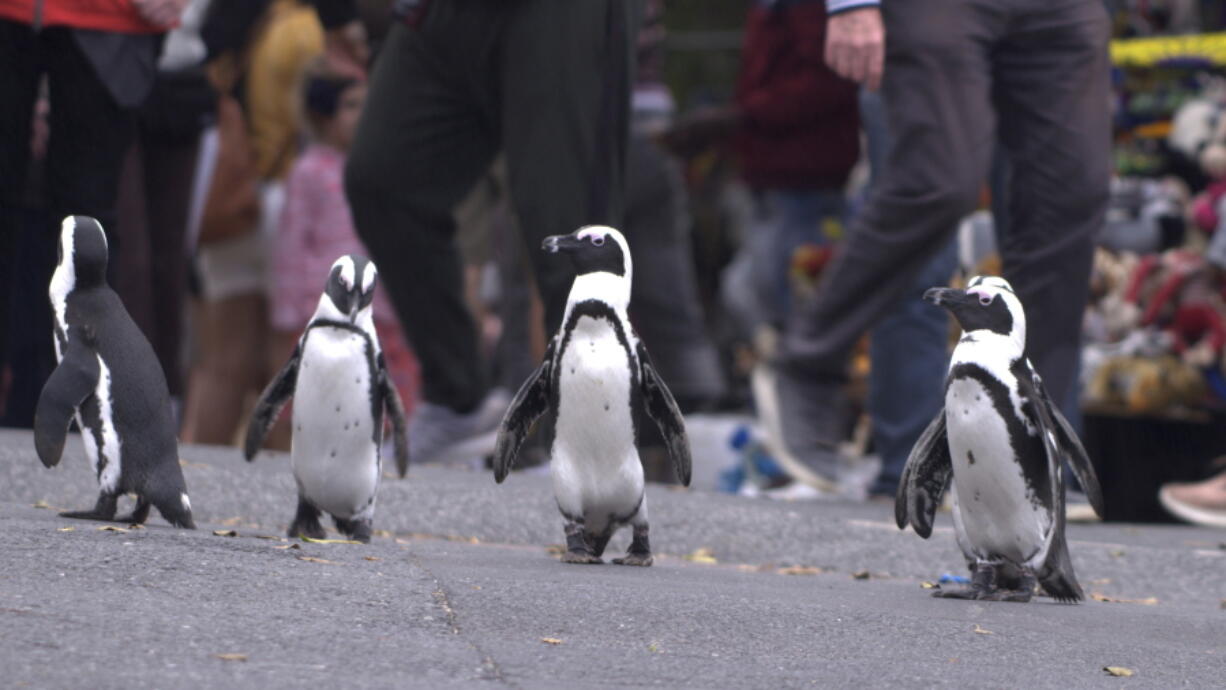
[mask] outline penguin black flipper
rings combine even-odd
[[[1076,579],[1065,536],[1065,488],[1063,478],[1063,460],[1070,452],[1067,446],[1061,444],[1060,431],[1056,417],[1060,416],[1063,424],[1068,425],[1056,407],[1052,405],[1039,377],[1027,361],[1021,360],[1014,367],[1022,370],[1015,371],[1020,396],[1029,403],[1024,408],[1030,416],[1044,444],[1051,474],[1051,502],[1054,522],[1048,539],[1047,554],[1041,567],[1036,569],[1036,575],[1045,590],[1059,602],[1072,603],[1081,600],[1084,595]],[[1101,497],[1095,477],[1093,486],[1101,502]],[[1087,486],[1087,497],[1091,492]]]
[[[1079,482],[1096,514],[1100,517],[1104,515],[1103,499],[1101,489],[1096,473],[1085,449],[1078,436],[1060,410],[1058,406],[1054,405],[1039,376],[1033,369],[1028,361],[1022,361],[1023,375],[1017,375],[1021,394],[1042,402],[1049,412],[1050,422],[1049,428],[1055,431],[1061,457],[1069,461],[1069,465]]]
[[[550,409],[552,403],[553,369],[557,341],[556,337],[550,341],[541,365],[523,384],[508,408],[499,427],[494,455],[493,467],[496,483],[502,483],[512,467],[520,449],[537,419]]]
[[[244,447],[244,456],[249,462],[253,461],[266,435],[277,419],[281,411],[294,393],[302,351],[301,340],[289,359],[277,375],[268,385],[262,393],[253,411],[247,432]]]
[[[689,486],[692,473],[692,458],[683,417],[671,393],[654,368],[644,344],[640,341],[637,345],[637,353],[640,371],[640,388],[647,413],[655,422],[664,440],[678,479],[683,486]]]
[[[96,342],[91,329],[73,329],[64,350],[63,358],[44,385],[37,403],[34,421],[34,436],[36,451],[40,459],[47,468],[53,467],[60,461],[69,427],[77,409],[84,400],[96,390],[100,375],[100,367],[95,349]]]
[[[401,478],[406,476],[409,464],[409,454],[407,436],[407,427],[403,402],[390,376],[382,353],[380,353],[377,360],[379,385],[385,406],[391,419],[393,430],[393,443],[397,470]]]
[[[895,507],[896,524],[903,530],[909,522],[918,535],[926,539],[931,535],[936,511],[952,476],[952,464],[947,436],[945,412],[943,408],[917,440],[906,462],[897,493]]]

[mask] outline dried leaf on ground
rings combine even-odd
[[[339,564],[336,562],[320,558],[309,556],[301,555],[296,557],[300,560],[314,563],[329,564]]]
[[[853,573],[852,576],[854,579],[861,580],[865,580],[870,579],[871,573],[867,570],[861,570]]]
[[[52,507],[44,500],[41,499],[32,504],[32,507],[38,509],[49,509]]]
[[[551,544],[546,547],[547,553],[551,555],[560,556],[566,552],[566,548],[564,545],[556,544]]]
[[[317,539],[305,536],[302,536],[301,539],[306,542],[310,543],[325,544],[362,544],[359,541],[346,539]]]
[[[973,629],[974,633],[986,635],[990,635],[994,634],[994,632],[983,628],[977,623],[976,623]]]
[[[283,541],[285,538],[275,535],[250,535],[258,539],[277,541]]]
[[[921,588],[926,589],[939,589],[940,587],[938,584],[930,581],[924,581],[920,583]]]
[[[1122,677],[1129,677],[1134,675],[1135,671],[1126,667],[1112,666],[1107,666],[1102,669],[1111,676]]]
[[[214,654],[213,656],[218,659],[225,661],[237,661],[244,662],[248,660],[248,655],[240,653],[225,653],[221,654]]]
[[[237,537],[238,533],[234,530],[215,530],[211,533],[215,536],[230,537]]]
[[[59,528],[58,529],[57,531],[62,532],[70,532],[75,531],[76,528],[71,526]]]
[[[1157,605],[1160,601],[1155,597],[1150,597],[1142,599],[1133,599],[1109,596],[1095,592],[1089,596],[1096,601],[1115,603],[1126,603],[1146,605]]]
[[[815,575],[824,572],[821,568],[812,566],[801,566],[797,565],[781,568],[777,571],[779,574],[790,575]]]
[[[683,557],[687,560],[700,563],[713,564],[718,562],[709,548],[705,547],[702,547]]]
[[[552,645],[559,645],[563,643],[563,640],[558,638],[544,637],[541,638],[541,642]]]
[[[364,559],[368,561],[377,561],[381,560],[381,558],[374,556],[365,556]]]
[[[272,547],[275,549],[282,550],[300,550],[300,545],[296,543],[289,544]]]
[[[125,533],[129,531],[127,529],[109,525],[97,527],[97,531],[107,531],[112,532]]]

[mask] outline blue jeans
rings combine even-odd
[[[833,220],[841,226],[844,220],[845,202],[841,190],[793,189],[772,189],[757,191],[753,222],[747,239],[752,277],[750,282],[764,321],[780,327],[785,323],[792,301],[790,274],[791,260],[795,250],[804,244],[826,245],[835,241],[822,230],[827,221]]]
[[[957,265],[956,242],[948,240],[917,276],[911,288],[889,313],[874,326],[870,338],[871,369],[868,406],[872,417],[873,442],[883,466],[868,493],[876,495],[894,495],[907,458],[915,442],[943,406],[944,382],[948,367],[949,317],[946,311],[922,301],[923,291],[930,287],[947,285]],[[862,90],[860,100],[862,121],[867,136],[870,165],[874,175],[884,163],[889,145],[889,135],[879,94]]]

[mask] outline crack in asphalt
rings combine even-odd
[[[431,569],[426,566],[416,554],[410,553],[409,560],[414,566],[419,568],[429,576],[435,583],[435,588],[432,593],[435,603],[444,613],[452,634],[462,638],[480,657],[483,674],[483,679],[494,680],[513,688],[520,687],[505,676],[499,663],[474,640],[464,634],[460,626],[457,613],[452,606],[448,595],[441,580]]]

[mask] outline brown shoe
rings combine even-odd
[[[1226,471],[1212,478],[1196,483],[1174,483],[1165,485],[1160,489],[1159,498],[1163,506],[1173,515],[1193,524],[1218,527],[1226,527]]]

